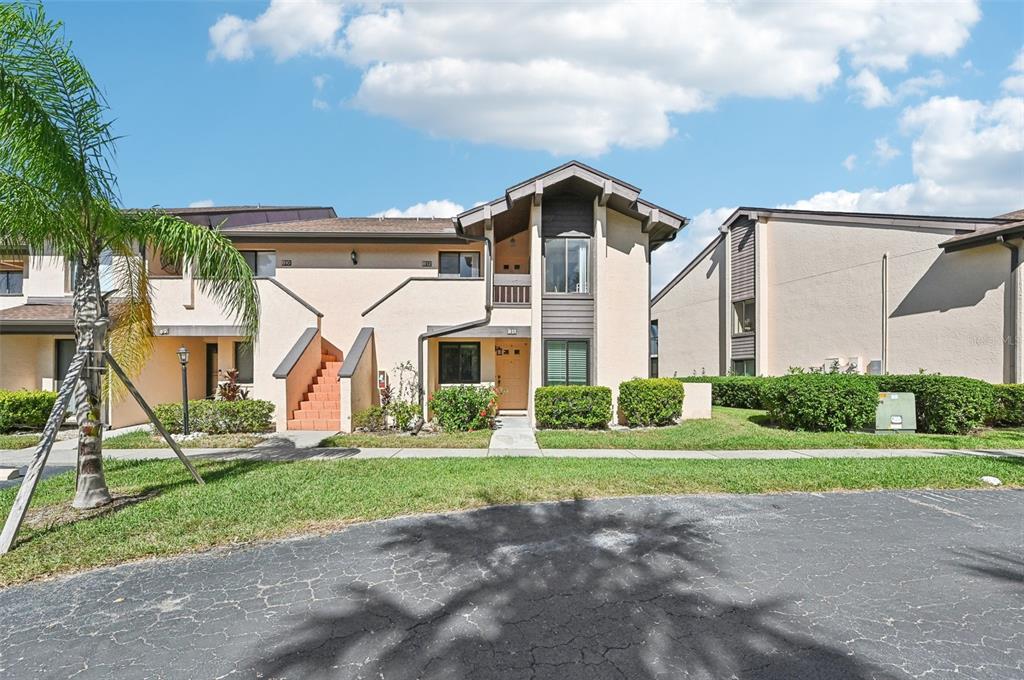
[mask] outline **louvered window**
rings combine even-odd
[[[546,346],[546,385],[589,385],[589,343],[584,340],[548,340]]]

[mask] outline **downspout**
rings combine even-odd
[[[424,420],[427,413],[423,371],[423,344],[426,339],[445,336],[457,332],[487,325],[490,323],[493,301],[491,241],[485,236],[478,236],[462,235],[465,240],[475,242],[483,242],[485,247],[484,258],[485,304],[485,316],[476,320],[450,326],[437,330],[423,333],[418,336],[417,368],[418,384],[418,389],[422,412],[421,424]]]
[[[1007,240],[1005,236],[1000,235],[997,240],[1002,245],[1011,251],[1010,278],[1008,285],[1012,288],[1011,299],[1012,303],[1011,314],[1010,335],[1008,341],[1011,351],[1012,365],[1010,374],[1014,382],[1019,383],[1024,381],[1019,363],[1019,329],[1021,312],[1019,294],[1020,287],[1019,283],[1021,258],[1021,248]]]
[[[881,320],[881,359],[880,374],[884,375],[888,374],[887,358],[888,356],[888,304],[887,300],[888,278],[888,265],[889,253],[885,252],[882,257],[881,278],[881,307],[882,311]]]

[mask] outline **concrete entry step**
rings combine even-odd
[[[496,419],[496,426],[490,442],[489,449],[520,449],[539,450],[528,415],[499,415]]]

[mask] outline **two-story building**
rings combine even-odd
[[[260,335],[250,345],[217,304],[198,289],[186,263],[167,262],[157,253],[146,253],[154,300],[154,351],[136,383],[153,404],[180,399],[179,346],[190,350],[189,381],[191,398],[213,395],[224,370],[238,369],[240,381],[251,386],[250,396],[275,402],[278,428],[350,431],[352,414],[378,402],[380,386],[395,379],[395,367],[408,361],[418,370],[423,401],[442,384],[494,384],[502,411],[533,413],[533,388],[553,384],[594,384],[616,388],[622,380],[647,375],[651,253],[686,225],[686,218],[640,199],[639,188],[574,161],[508,188],[501,197],[446,219],[338,217],[330,207],[247,207],[171,210],[184,219],[221,230],[242,251],[256,275],[261,301]],[[64,259],[39,252],[3,262],[0,295],[0,389],[51,389],[58,383],[74,349],[71,321],[71,274]],[[110,407],[109,420],[114,427],[145,420],[134,404],[122,401]]]

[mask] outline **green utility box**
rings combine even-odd
[[[916,432],[916,412],[915,397],[914,393],[896,392],[880,392],[878,406],[876,412],[876,422],[875,433]]]

